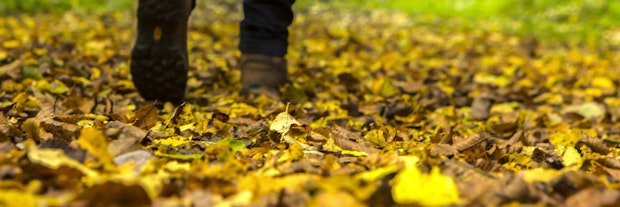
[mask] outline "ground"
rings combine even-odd
[[[242,17],[237,3],[200,4],[192,16],[189,34],[190,76],[186,103],[179,105],[144,102],[137,93],[129,76],[129,56],[134,39],[135,15],[132,10],[111,10],[94,13],[78,11],[6,15],[0,19],[0,206],[55,206],[74,205],[97,206],[123,205],[132,206],[466,206],[530,205],[607,206],[620,205],[620,149],[620,131],[619,62],[617,30],[610,26],[598,34],[554,39],[538,35],[510,32],[497,27],[498,22],[482,23],[476,27],[455,25],[465,22],[419,16],[391,10],[367,9],[341,11],[331,6],[307,5],[298,11],[292,27],[288,59],[289,73],[293,83],[282,88],[284,102],[261,96],[253,98],[240,97],[237,42],[238,22]],[[500,21],[502,25],[520,25],[510,21]]]

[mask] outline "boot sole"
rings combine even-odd
[[[183,101],[188,75],[188,65],[186,39],[187,22],[188,14],[184,14],[187,10],[185,5],[177,0],[140,0],[137,14],[138,20],[138,33],[131,57],[131,73],[133,82],[139,93],[146,101],[160,101],[164,102],[168,101],[178,105]]]

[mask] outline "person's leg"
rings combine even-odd
[[[164,102],[168,101],[178,104],[183,100],[186,86],[188,65],[187,50],[187,26],[189,15],[195,4],[195,0],[140,0],[137,13],[138,22],[137,27],[137,38],[132,52],[131,63],[131,68],[132,80],[140,95],[145,99],[149,101],[154,101],[156,100]]]
[[[241,81],[244,87],[242,93],[262,93],[266,92],[279,93],[278,87],[288,81],[288,77],[286,67],[286,62],[284,57],[287,52],[288,42],[288,26],[293,22],[293,15],[292,6],[295,0],[244,0],[243,5],[245,18],[240,25],[240,39],[239,48],[243,54],[240,61],[240,65],[242,73]]]

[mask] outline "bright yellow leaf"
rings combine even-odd
[[[595,77],[592,81],[592,86],[600,88],[605,88],[605,89],[609,88],[613,88],[615,86],[612,80],[607,77],[603,76],[597,76],[599,77]]]
[[[535,182],[549,182],[557,178],[562,175],[563,172],[561,171],[550,169],[534,168],[536,169],[526,170],[525,170],[520,173],[523,173],[524,177],[523,177],[525,181],[530,183]]]
[[[39,149],[34,147],[29,149],[27,154],[30,161],[47,167],[49,168],[56,169],[62,166],[66,166],[77,170],[81,172],[87,176],[93,176],[97,175],[97,172],[88,168],[79,162],[65,155],[63,151],[59,149]]]
[[[115,168],[115,164],[114,164],[112,156],[108,150],[108,142],[106,136],[100,131],[94,128],[85,128],[81,130],[80,135],[78,139],[80,146],[88,151],[99,160],[99,163],[103,164],[107,169],[111,169]]]
[[[21,43],[17,40],[7,40],[3,42],[3,47],[6,48],[15,48],[19,46],[20,44]]]
[[[414,204],[425,206],[444,206],[457,204],[459,201],[459,193],[457,187],[452,178],[441,174],[438,168],[433,168],[429,174],[425,174],[421,172],[415,166],[409,166],[397,174],[393,181],[392,195],[396,203],[401,205]]]
[[[493,105],[490,110],[491,113],[503,113],[505,114],[512,113],[516,110],[514,109],[519,106],[519,103],[515,102],[509,102],[507,103],[501,103]]]
[[[581,166],[583,162],[581,155],[576,149],[571,147],[572,148],[566,148],[562,157],[563,164],[568,167],[574,168],[575,169],[579,169]]]
[[[0,205],[10,207],[10,206],[33,207],[40,206],[43,204],[38,196],[25,192],[17,191],[19,190],[5,189],[0,189]]]

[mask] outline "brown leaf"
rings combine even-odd
[[[479,134],[475,134],[470,136],[465,139],[455,143],[452,146],[457,150],[460,152],[462,152],[466,150],[471,148],[480,143],[486,139],[485,137]]]
[[[484,120],[489,118],[490,116],[490,111],[492,102],[489,98],[482,96],[476,96],[473,101],[472,103],[471,110],[471,117],[477,120]]]
[[[434,157],[443,156],[450,156],[458,154],[458,150],[453,146],[448,144],[441,144],[441,143],[433,146],[430,150],[430,155]]]
[[[40,123],[40,128],[50,133],[55,137],[61,137],[71,139],[69,138],[74,138],[78,136],[80,131],[82,128],[78,125],[65,122],[58,121],[51,119],[46,119]]]
[[[598,160],[598,164],[599,163],[604,166],[609,168],[616,169],[620,169],[620,160],[619,160],[615,158],[608,158],[610,157]]]
[[[85,114],[90,113],[94,106],[95,106],[95,102],[94,99],[83,97],[72,96],[62,101],[62,106],[70,110],[74,113]]]
[[[174,111],[173,111],[171,116],[169,120],[169,123],[173,125],[179,124],[179,122],[181,118],[184,111],[185,107],[190,107],[184,102],[179,105],[180,106],[175,107]]]
[[[620,169],[616,169],[604,167],[601,168],[606,172],[607,175],[612,177],[616,180],[620,180]]]
[[[403,82],[399,81],[395,81],[395,86],[396,86],[402,90],[403,92],[411,94],[419,92],[423,89],[424,85],[424,81],[422,80],[416,80],[414,81],[405,81]]]
[[[6,65],[2,65],[0,68],[0,77],[4,76],[4,75],[8,76],[12,79],[14,80],[18,80],[21,79],[21,69],[20,71],[23,61],[20,59],[18,59]]]
[[[497,146],[501,149],[505,149],[507,146],[511,146],[517,143],[522,139],[524,134],[523,130],[518,130],[518,131],[514,133],[510,139],[499,145]]]
[[[582,139],[579,141],[581,142],[587,146],[595,152],[599,153],[603,155],[606,155],[610,153],[610,150],[602,140],[596,137],[592,137],[585,134],[583,134]]]
[[[492,132],[498,136],[503,137],[501,138],[506,137],[511,135],[509,134],[513,134],[517,129],[517,123],[513,122],[500,122],[502,123],[497,123],[492,125],[491,128],[491,132]]]
[[[114,161],[118,166],[122,165],[126,163],[131,163],[135,164],[134,171],[137,175],[145,164],[146,164],[154,157],[150,151],[142,150],[138,150],[136,151],[130,152],[114,157]]]
[[[596,176],[586,173],[582,171],[569,171],[554,179],[550,183],[554,190],[554,191],[559,193],[566,197],[568,197],[575,194],[582,190],[593,187],[599,187],[603,185]]]
[[[106,130],[105,132],[107,136],[117,138],[109,143],[108,148],[109,151],[112,156],[116,156],[141,148],[140,143],[142,139],[146,138],[147,132],[140,128],[117,121],[113,121],[106,124]]]
[[[371,143],[366,142],[360,143],[361,139],[360,135],[349,131],[344,128],[340,127],[336,127],[332,133],[334,141],[334,143],[343,149],[371,153],[379,152],[379,150],[373,147]]]
[[[525,203],[533,203],[540,199],[537,195],[539,194],[539,190],[532,185],[528,183],[518,174],[518,175],[509,176],[504,179],[504,184],[496,189],[496,193],[502,197],[505,203],[507,203],[511,201],[515,201]]]
[[[600,188],[590,188],[585,190],[581,191],[574,195],[570,197],[565,201],[565,205],[569,207],[588,207],[611,206],[620,206],[620,192],[616,190]]]
[[[72,205],[78,205],[99,207],[110,206],[151,206],[151,200],[145,190],[140,185],[134,184],[126,184],[109,181],[92,186],[82,192],[72,201]]]
[[[139,127],[143,129],[149,129],[153,127],[157,122],[159,113],[157,107],[152,104],[147,104],[142,106],[141,106],[130,120],[131,123],[135,126]]]
[[[78,146],[71,145],[71,142],[63,138],[51,138],[53,139],[46,140],[41,143],[38,147],[42,149],[48,148],[53,149],[61,149],[67,156],[76,160],[80,162],[84,162],[85,158],[86,160],[87,151],[86,151]]]

